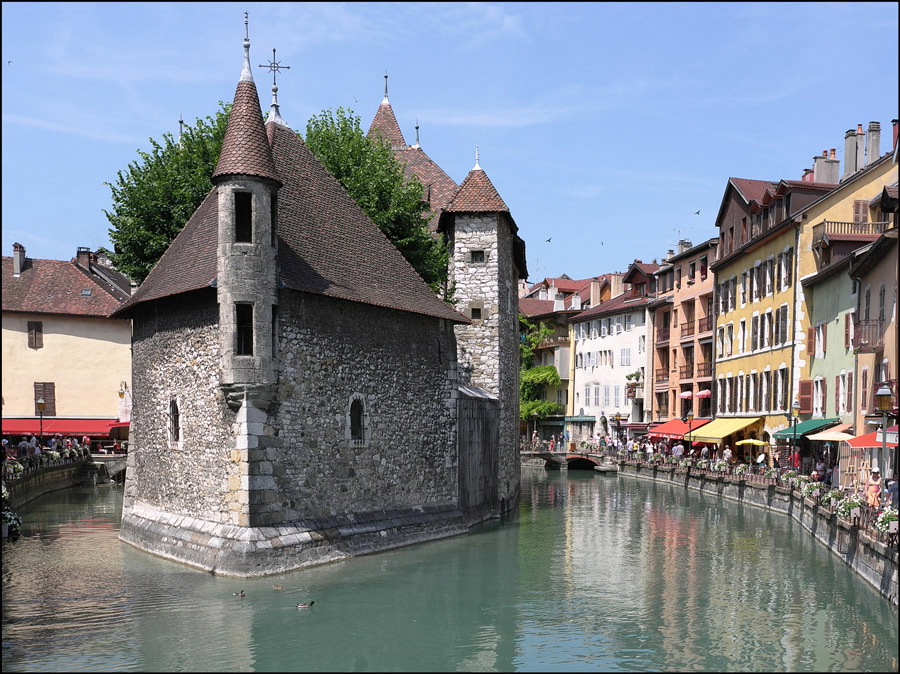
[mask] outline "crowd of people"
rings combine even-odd
[[[35,434],[29,438],[22,435],[17,443],[14,438],[3,438],[4,461],[16,461],[27,468],[38,467],[41,463],[41,455],[49,451],[61,452],[69,450],[74,450],[77,456],[88,456],[91,452],[104,453],[119,453],[125,451],[120,442],[102,444],[93,440],[89,436],[85,435],[80,438],[74,435],[66,436],[57,433],[46,442],[41,442]]]

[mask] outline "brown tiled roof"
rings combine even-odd
[[[469,173],[452,198],[445,210],[449,212],[509,212],[506,205],[483,170],[479,169],[473,169]]]
[[[552,300],[545,300],[523,297],[518,299],[518,306],[520,313],[527,317],[553,313],[555,302]]]
[[[378,132],[384,140],[388,141],[393,149],[405,149],[407,146],[390,104],[386,102],[381,102],[367,134],[370,138],[375,138]]]
[[[732,177],[730,180],[747,201],[756,201],[761,202],[764,197],[767,190],[774,189],[774,183],[768,181],[736,178]]]
[[[206,287],[217,277],[218,214],[218,190],[214,186],[210,192],[146,278],[119,311],[124,311],[139,303]]]
[[[268,142],[256,87],[252,81],[240,81],[237,87],[218,162],[212,177],[212,182],[227,175],[244,174],[279,181]]]
[[[13,257],[2,256],[2,311],[93,317],[109,317],[121,304],[122,293],[100,282],[74,261],[63,261],[26,258],[20,276],[13,278]],[[90,294],[82,294],[85,289],[91,290]]]
[[[574,316],[569,320],[572,322],[579,322],[586,319],[619,313],[630,310],[643,308],[652,301],[655,297],[635,297],[630,292],[626,292]]]
[[[430,202],[432,216],[430,223],[431,228],[436,227],[441,211],[445,209],[449,203],[458,186],[420,147],[409,147],[401,150],[396,150],[396,156],[401,163],[405,162],[406,166],[404,170],[406,175],[413,174],[417,176],[424,188],[424,198]]]
[[[469,322],[464,316],[438,298],[383,233],[365,214],[295,133],[280,125],[271,122],[268,126],[275,162],[284,184],[278,195],[279,264],[283,281],[288,288],[448,319],[457,322]]]

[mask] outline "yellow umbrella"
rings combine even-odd
[[[745,439],[737,442],[736,444],[739,445],[751,444],[752,445],[769,445],[764,441],[756,439]]]

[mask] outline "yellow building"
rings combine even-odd
[[[4,436],[37,435],[42,431],[45,438],[56,433],[79,438],[86,435],[98,440],[109,437],[109,423],[130,420],[131,340],[130,320],[110,319],[110,315],[129,294],[130,281],[122,275],[99,264],[89,249],[79,247],[76,257],[70,261],[27,259],[24,247],[15,243],[13,257],[2,257],[2,432]]]

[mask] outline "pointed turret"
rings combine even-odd
[[[508,208],[486,174],[480,166],[477,145],[476,148],[476,163],[452,198],[444,212],[455,213],[467,212],[471,213],[482,212],[502,212],[509,213]]]
[[[383,100],[378,109],[368,132],[367,135],[374,138],[379,132],[383,139],[390,143],[393,150],[397,150],[406,149],[407,145],[398,124],[388,99],[387,84],[388,75],[385,73],[385,94]]]
[[[215,185],[227,176],[241,175],[252,176],[268,179],[281,184],[275,167],[267,137],[257,91],[250,67],[249,54],[249,39],[245,34],[244,47],[244,62],[240,80],[237,87],[218,162],[211,179]]]

